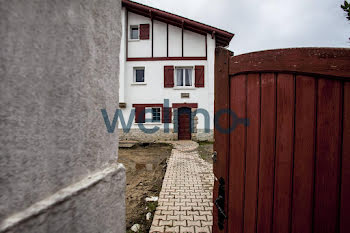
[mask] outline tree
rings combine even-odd
[[[346,1],[344,1],[344,5],[341,5],[341,7],[345,12],[347,16],[346,17],[349,21],[350,19],[350,4]]]

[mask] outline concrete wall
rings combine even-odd
[[[0,95],[1,150],[0,163],[0,232],[125,232],[124,199],[125,172],[123,166],[117,164],[118,134],[107,134],[100,109],[106,108],[108,112],[113,112],[118,106],[118,82],[121,29],[121,0],[91,1],[76,0],[64,1],[26,1],[0,1],[0,74],[1,78]]]

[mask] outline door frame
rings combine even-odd
[[[174,127],[177,127],[177,131],[175,131],[177,135],[176,139],[178,140],[178,109],[182,108],[183,107],[190,108],[191,110],[191,124],[193,124],[193,126],[192,126],[195,131],[196,127],[196,126],[193,121],[192,111],[198,108],[198,103],[174,103],[173,102],[172,107],[174,110],[174,112],[176,115],[174,119],[176,119],[174,123]],[[196,136],[192,135],[192,128],[191,130],[191,140]]]

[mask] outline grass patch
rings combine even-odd
[[[201,145],[211,145],[215,142],[207,141],[199,141],[198,144]]]
[[[154,212],[155,212],[157,205],[158,207],[158,202],[157,201],[155,202],[149,202],[147,203],[148,211],[152,213],[152,217]]]
[[[213,143],[211,142],[206,141],[202,142],[199,142],[199,146],[197,150],[198,152],[200,157],[204,160],[210,163],[212,163],[213,145]]]

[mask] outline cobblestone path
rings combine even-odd
[[[198,143],[191,141],[178,141],[173,143],[175,146],[169,159],[167,168],[159,198],[158,204],[152,224],[150,232],[212,232],[212,194],[214,178],[212,165],[200,158],[199,154],[196,150]]]

